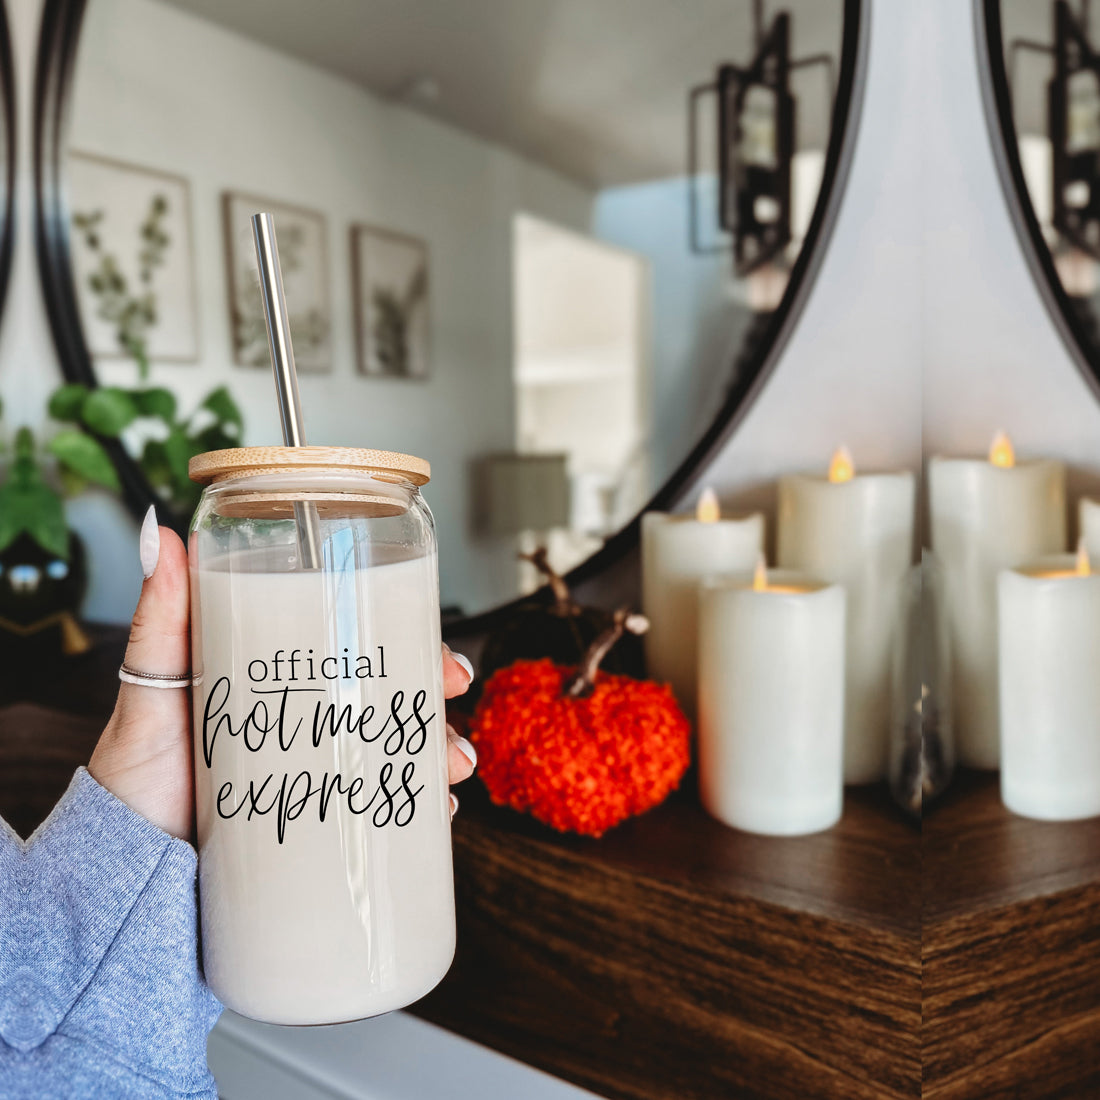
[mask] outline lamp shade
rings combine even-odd
[[[478,505],[478,527],[483,533],[495,535],[517,534],[524,531],[544,531],[557,527],[568,527],[570,520],[570,485],[567,468],[568,455],[564,453],[496,453],[483,456],[475,463],[475,494]]]

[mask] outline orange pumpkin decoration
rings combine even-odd
[[[554,829],[598,836],[628,817],[645,812],[663,801],[678,785],[690,761],[690,727],[668,686],[598,671],[601,659],[624,632],[641,633],[648,625],[643,617],[617,611],[611,626],[592,643],[580,668],[557,665],[548,659],[519,661],[491,676],[473,718],[471,738],[479,753],[478,772],[494,802],[527,812]]]

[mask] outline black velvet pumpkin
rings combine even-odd
[[[479,672],[483,683],[497,670],[509,666],[518,660],[551,659],[555,664],[571,666],[578,665],[595,639],[612,625],[613,613],[579,605],[573,600],[566,582],[549,564],[544,549],[522,558],[533,563],[547,578],[547,585],[510,613],[504,623],[489,636],[482,651]],[[606,656],[602,666],[608,672],[640,676],[643,664],[640,640],[630,635]]]
[[[28,535],[22,534],[0,554],[0,648],[8,661],[21,664],[84,650],[87,643],[76,623],[76,613],[84,596],[87,584],[86,559],[83,545],[74,533],[69,536],[69,557],[67,561],[47,551]]]

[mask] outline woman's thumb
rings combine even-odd
[[[189,601],[187,556],[182,541],[172,530],[157,526],[154,508],[150,507],[142,526],[140,538],[140,557],[145,580],[132,624],[125,660],[126,668],[132,672],[164,676],[186,674],[190,666]]]
[[[190,668],[188,563],[183,543],[169,528],[158,528],[154,511],[151,507],[141,528],[140,554],[145,580],[133,620],[116,709],[89,762],[89,773],[131,808],[172,835],[185,838],[191,833],[190,691],[183,685],[173,685],[165,691],[142,681],[142,674],[154,676],[185,676]]]

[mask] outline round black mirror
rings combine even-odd
[[[154,503],[182,530],[195,500],[184,471],[191,454],[225,445],[272,442],[277,429],[246,217],[264,207],[276,216],[310,440],[411,451],[432,461],[444,605],[465,629],[541,581],[516,555],[544,543],[556,568],[579,579],[600,574],[637,545],[640,512],[671,503],[742,418],[792,328],[828,238],[850,152],[866,18],[860,0],[587,5],[565,0],[469,0],[462,21],[440,0],[308,7],[319,36],[296,35],[305,5],[278,0],[258,31],[247,4],[210,0],[69,0],[45,0],[36,89],[37,242],[42,284],[70,398],[55,409],[106,445],[135,514]]]

